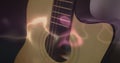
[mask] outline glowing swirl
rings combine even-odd
[[[33,28],[36,26],[42,26],[46,32],[47,32],[52,35],[56,37],[60,37],[62,36],[58,36],[54,34],[50,33],[47,27],[47,17],[39,17],[34,19],[30,22],[28,22],[27,27],[27,38],[31,43],[32,41],[32,37],[31,39],[32,31],[31,33],[32,29]],[[82,39],[78,34],[74,28],[72,28],[71,32],[71,36],[76,36],[74,37],[78,40],[74,41],[75,42],[70,41],[70,45],[73,47],[78,47],[82,45],[83,44],[83,40]],[[63,34],[64,36],[68,34]]]

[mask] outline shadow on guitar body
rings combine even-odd
[[[0,63],[14,63],[14,60],[20,49],[23,45],[25,41],[26,31],[26,9],[28,1],[29,0],[1,0],[0,3]]]

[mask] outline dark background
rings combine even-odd
[[[0,0],[0,63],[14,63],[15,58],[19,51],[23,45],[25,41],[25,38],[19,38],[21,37],[25,37],[26,35],[26,9],[28,1],[29,0]],[[11,38],[12,37],[14,38]],[[19,39],[16,39],[17,38]]]

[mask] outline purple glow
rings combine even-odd
[[[58,47],[62,46],[62,45],[71,45],[71,47],[78,47],[83,45],[83,40],[81,36],[80,37],[76,30],[73,27],[70,34],[69,34],[70,31],[68,31],[64,33],[62,35],[60,35],[61,40]],[[69,39],[67,39],[69,35],[74,35],[76,38],[77,40],[76,41],[69,41]],[[68,41],[69,41],[69,42]]]
[[[69,18],[66,16],[60,16],[60,23],[67,27],[69,27],[71,23],[70,18]]]

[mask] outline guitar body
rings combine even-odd
[[[46,39],[50,33],[49,31],[48,31],[50,27],[50,23],[52,8],[54,0],[29,0],[28,6],[27,9],[27,38],[25,42],[25,43],[16,57],[15,62],[13,63],[60,63],[56,61],[55,61],[50,57],[46,51],[45,44]],[[71,52],[68,59],[62,63],[100,63],[108,47],[111,42],[113,34],[112,29],[112,27],[108,24],[104,23],[90,24],[83,23],[77,18],[75,13],[74,12],[73,17],[71,30],[70,34],[71,33],[70,37],[73,37],[68,40],[73,41],[74,41],[73,44],[72,42],[73,46],[71,46]],[[82,41],[77,41],[77,40],[81,40]],[[74,45],[74,44],[78,44],[76,45]]]

